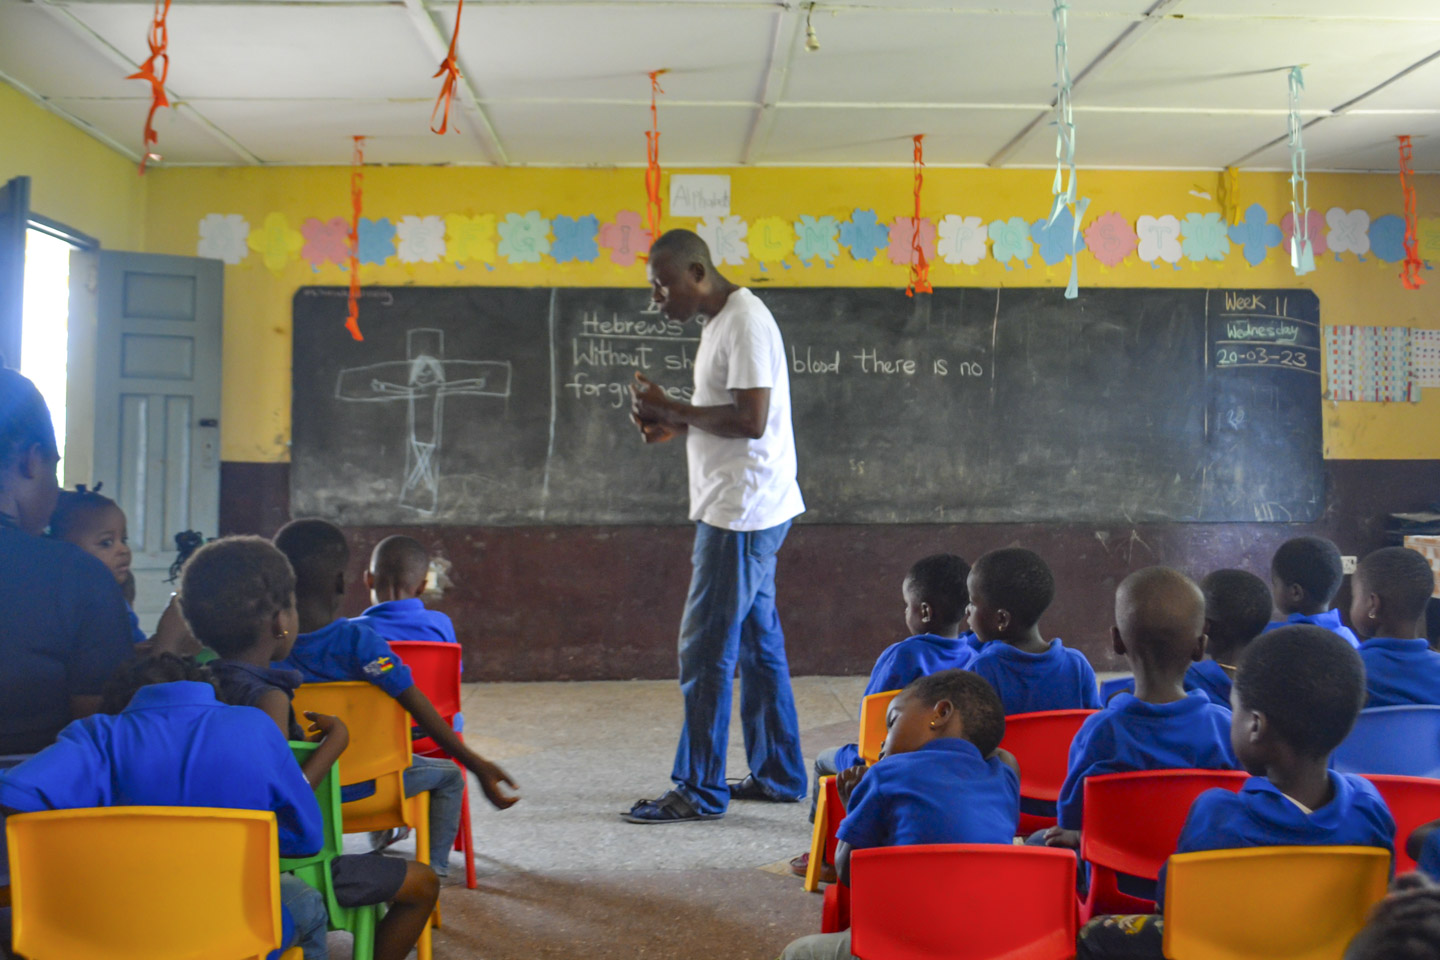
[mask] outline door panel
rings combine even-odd
[[[29,177],[16,177],[0,188],[0,357],[6,365],[19,370],[23,325],[23,300],[25,243],[30,213],[29,208],[30,182]]]

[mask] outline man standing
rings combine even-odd
[[[675,787],[656,799],[638,801],[624,818],[643,824],[720,819],[731,799],[794,802],[805,797],[807,784],[783,635],[775,602],[775,559],[793,518],[805,510],[797,480],[787,367],[781,334],[770,312],[755,295],[718,274],[704,240],[691,231],[677,229],[663,234],[650,248],[648,271],[653,301],[670,320],[699,319],[704,327],[694,363],[694,404],[678,403],[638,372],[632,385],[632,416],[647,444],[686,435],[691,518],[697,525],[692,559],[693,573],[679,635],[679,671],[685,718],[672,776]],[[741,715],[750,774],[728,786],[725,776],[733,677],[738,662],[741,681]]]

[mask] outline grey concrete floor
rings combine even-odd
[[[522,801],[505,812],[492,809],[472,782],[471,803],[479,888],[465,889],[461,856],[452,854],[450,883],[442,890],[443,927],[435,935],[435,957],[493,960],[609,960],[687,958],[703,954],[735,960],[771,960],[793,938],[819,930],[820,897],[806,893],[788,871],[788,859],[808,849],[810,832],[805,804],[734,803],[723,821],[643,827],[621,821],[619,814],[640,798],[666,791],[682,716],[678,686],[672,681],[465,685],[466,741],[484,756],[501,764],[521,786]],[[795,678],[793,682],[808,768],[818,750],[854,739],[864,678]],[[743,776],[747,769],[737,711],[732,722],[728,762],[731,777]],[[332,934],[332,957],[341,960],[349,954],[347,934]],[[413,854],[413,843],[397,849]]]

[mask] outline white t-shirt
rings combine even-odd
[[[760,439],[718,437],[691,426],[687,434],[687,445],[691,519],[733,531],[756,531],[776,526],[802,513],[805,507],[796,478],[797,463],[792,425],[788,370],[782,338],[772,314],[754,294],[744,287],[733,292],[720,312],[704,324],[694,366],[693,405],[718,406],[732,404],[731,389],[770,388],[768,422]]]

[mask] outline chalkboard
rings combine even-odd
[[[1304,522],[1323,513],[1318,299],[1310,291],[1286,290],[1088,289],[1068,302],[1056,288],[947,288],[909,300],[900,291],[870,288],[761,289],[786,341],[806,522],[881,523],[1076,521]],[[636,368],[688,399],[700,327],[647,312],[648,291],[635,289],[406,287],[365,289],[361,303],[362,343],[343,331],[346,290],[309,286],[294,297],[292,504],[295,515],[320,515],[351,526],[421,523],[472,525],[683,523],[688,490],[683,442],[645,448],[628,420],[627,382]]]

